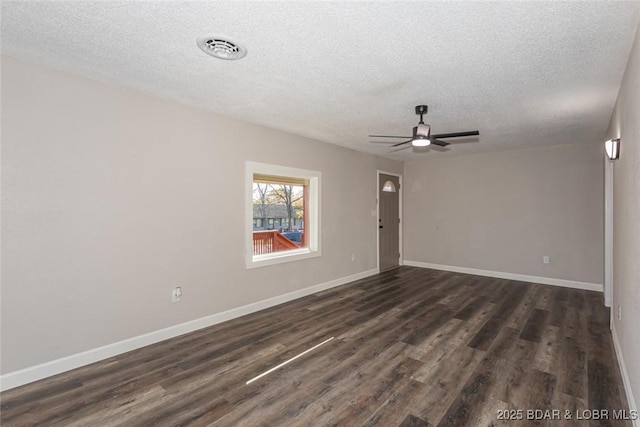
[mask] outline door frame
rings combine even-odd
[[[376,234],[376,267],[377,273],[380,273],[380,235],[378,226],[380,218],[380,175],[382,174],[397,177],[400,187],[398,192],[399,198],[399,217],[400,221],[398,225],[399,239],[399,245],[398,250],[400,255],[399,260],[399,266],[403,265],[403,218],[403,190],[404,188],[402,175],[397,173],[380,170],[377,170],[376,179],[376,220],[375,224]]]

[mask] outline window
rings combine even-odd
[[[382,191],[385,192],[396,192],[396,188],[393,182],[389,180],[384,183]]]
[[[313,257],[320,255],[319,228],[319,211],[321,176],[320,172],[252,162],[246,162],[246,222],[247,226],[246,251],[246,267],[252,268]]]

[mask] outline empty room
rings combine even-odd
[[[0,425],[5,426],[627,426],[640,425],[640,2],[216,1],[1,1],[1,128]]]

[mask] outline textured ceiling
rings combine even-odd
[[[604,137],[640,17],[640,2],[333,2],[321,1],[259,2],[180,2],[176,1],[114,2],[2,1],[2,52],[11,55],[200,107],[222,114],[323,141],[399,159],[406,159],[585,141],[598,141]],[[416,104],[428,104],[430,113],[424,118],[435,134],[478,129],[482,135],[473,142],[453,146],[447,153],[406,150],[390,154],[386,145],[368,143],[368,133],[408,135],[418,120],[413,111]],[[239,61],[221,61],[205,55],[196,45],[196,37],[221,33],[246,46],[249,54]]]

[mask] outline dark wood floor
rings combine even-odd
[[[169,425],[270,426],[376,425],[380,426],[591,425],[631,425],[624,421],[613,420],[613,410],[628,410],[608,327],[608,316],[599,293],[430,270],[405,267],[173,339],[0,394],[2,425],[127,426]],[[335,339],[248,386],[245,381],[330,337]],[[528,420],[528,410],[560,410],[560,420]],[[587,419],[594,409],[611,411],[605,420],[575,420],[576,416]],[[505,416],[523,420],[499,420]],[[566,421],[567,410],[574,420]]]

